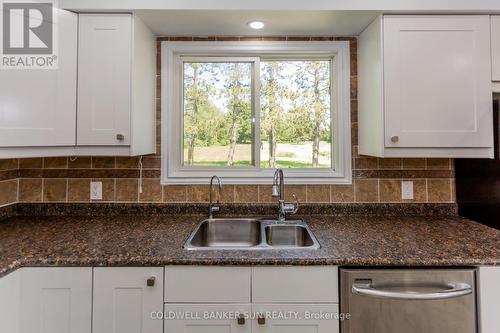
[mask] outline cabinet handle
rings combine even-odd
[[[258,316],[258,319],[257,320],[259,325],[265,325],[266,321],[264,316]]]
[[[399,142],[399,136],[392,136],[391,138],[391,142],[395,143]]]
[[[155,277],[151,277],[147,279],[147,286],[149,287],[153,287],[155,284]]]
[[[123,134],[117,134],[116,137],[117,140],[122,141],[126,138],[125,137]]]
[[[245,319],[244,315],[239,315],[237,319],[238,326],[239,325],[245,325]]]

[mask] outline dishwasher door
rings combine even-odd
[[[361,269],[341,269],[341,312],[345,314],[350,313],[350,319],[341,321],[341,333],[477,333],[476,312],[475,269],[375,269],[371,270]]]

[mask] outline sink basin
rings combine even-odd
[[[304,226],[298,225],[282,225],[279,224],[275,225],[266,226],[265,231],[267,244],[271,246],[290,247],[304,247],[313,246],[314,244],[311,234]]]
[[[288,221],[279,224],[276,220],[262,219],[240,218],[228,218],[226,219],[208,219],[201,222],[189,237],[184,247],[189,250],[242,250],[287,249],[319,249],[320,245],[310,230],[304,220]]]
[[[261,234],[261,225],[260,221],[249,219],[210,219],[202,222],[189,240],[190,245],[194,247],[227,248],[232,248],[251,247],[260,244],[262,239]]]

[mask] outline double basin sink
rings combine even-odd
[[[221,250],[225,249],[242,250],[246,249],[250,250],[269,249],[318,249],[320,245],[306,223],[302,220],[279,222],[277,220],[263,219],[237,218],[223,218],[219,219],[208,219],[201,222],[189,237],[184,247],[189,250]]]

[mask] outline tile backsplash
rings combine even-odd
[[[0,160],[0,206],[16,202],[90,202],[90,181],[102,181],[103,202],[208,202],[208,185],[189,185],[161,186],[160,181],[160,99],[160,41],[221,40],[348,40],[351,46],[351,91],[353,162],[353,185],[287,185],[287,195],[296,194],[300,201],[313,203],[344,202],[403,202],[401,198],[401,182],[407,180],[414,181],[414,199],[405,202],[455,202],[455,179],[453,165],[453,160],[416,158],[406,159],[392,158],[382,159],[357,155],[357,42],[355,38],[323,37],[210,37],[206,38],[186,37],[159,37],[158,42],[157,95],[157,154],[142,157],[143,179],[139,179],[139,157],[66,157]],[[276,200],[270,196],[272,187],[268,185],[228,185],[224,187],[223,201],[236,203],[257,202],[267,203]]]

